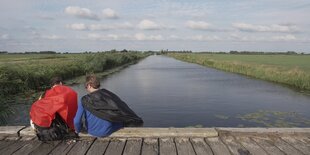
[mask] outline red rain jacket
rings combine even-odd
[[[53,119],[55,118],[55,114],[58,113],[63,119],[71,129],[74,129],[74,125],[73,120],[75,116],[77,109],[77,93],[69,87],[61,85],[57,85],[49,90],[47,90],[43,98],[33,103],[30,110],[30,117],[33,122],[37,125],[43,127],[50,127],[51,124]]]

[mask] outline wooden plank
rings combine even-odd
[[[26,126],[0,126],[0,134],[6,134],[18,136],[18,132]]]
[[[105,153],[105,155],[121,155],[123,151],[125,145],[126,139],[120,138],[116,139],[111,139],[109,144]]]
[[[29,126],[19,131],[19,135],[22,136],[36,136],[36,134],[34,130],[34,128],[33,130],[31,126]]]
[[[142,145],[142,149],[141,154],[144,155],[157,155],[159,154],[158,139],[156,138],[145,138],[143,141]]]
[[[215,155],[230,155],[230,153],[227,147],[219,138],[220,137],[214,137],[210,138],[206,138],[205,140],[209,146],[210,146],[212,150]]]
[[[4,149],[13,144],[20,138],[18,137],[14,137],[16,136],[12,137],[7,137],[3,140],[0,141],[0,150]]]
[[[276,134],[281,135],[285,135],[302,134],[309,134],[310,132],[310,128],[215,128],[220,132],[228,132],[234,134],[240,134],[240,133],[244,135],[245,134],[270,134],[274,135]]]
[[[38,155],[47,154],[51,152],[61,141],[50,141],[46,142],[41,142],[41,144],[31,152],[28,154],[33,155]]]
[[[50,155],[63,155],[68,153],[72,148],[72,147],[76,145],[76,141],[72,140],[65,140],[63,141],[54,148],[49,154]]]
[[[68,155],[82,155],[86,154],[86,153],[90,147],[93,143],[95,139],[96,138],[91,138],[83,139],[84,138],[77,140],[75,145],[73,147],[67,154]]]
[[[235,155],[244,154],[250,154],[250,152],[246,149],[239,143],[235,140],[233,136],[222,136],[221,138],[223,142],[224,142],[231,152],[231,153]]]
[[[191,143],[189,139],[187,138],[175,138],[175,141],[178,155],[191,155],[195,154],[195,152]]]
[[[177,155],[177,152],[175,143],[173,139],[171,138],[160,138],[159,141],[160,155]]]
[[[170,137],[213,137],[218,136],[218,132],[213,128],[123,128],[108,136],[111,138],[116,138],[120,137],[125,138],[151,138]]]
[[[35,139],[28,142],[22,147],[20,149],[13,153],[13,155],[23,155],[28,154],[35,149],[41,144],[41,142],[35,138]]]
[[[127,140],[123,154],[124,155],[139,155],[141,153],[142,139],[143,138],[128,138]]]
[[[279,138],[271,138],[273,139],[270,139],[274,141],[274,145],[278,147],[281,150],[287,154],[301,155],[303,154],[292,146],[287,143],[281,139]]]
[[[293,137],[289,136],[291,137],[281,137],[284,141],[288,143],[292,146],[297,149],[304,154],[310,154],[310,146],[306,146],[308,145],[306,144],[304,143],[298,139],[295,138],[297,137]],[[309,145],[310,145],[310,144],[308,144]]]
[[[192,138],[190,139],[193,145],[195,151],[197,155],[212,155],[213,153],[210,147],[208,147],[210,146],[206,144],[203,138]]]
[[[0,134],[0,141],[5,139],[8,135],[4,134]]]
[[[298,137],[298,140],[302,141],[305,145],[306,144],[307,147],[310,147],[310,139],[306,137]]]
[[[279,148],[275,146],[273,141],[271,141],[271,139],[267,137],[251,137],[252,141],[253,140],[265,150],[270,154],[277,155],[284,155],[284,151],[283,153]]]
[[[11,154],[15,152],[22,147],[27,143],[31,141],[31,140],[35,138],[33,137],[23,137],[20,139],[16,140],[13,144],[8,146],[4,149],[3,148],[0,152],[0,154],[6,155],[7,154]]]
[[[87,153],[87,155],[100,155],[104,154],[104,151],[105,153],[107,147],[109,144],[109,139],[105,138],[97,138],[91,146]]]
[[[236,140],[243,145],[246,149],[250,151],[251,154],[256,155],[267,155],[267,152],[262,148],[254,141],[252,140],[248,137],[243,136],[241,137],[236,137]]]

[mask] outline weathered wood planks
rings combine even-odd
[[[100,155],[104,154],[104,153],[106,149],[109,144],[109,139],[103,138],[97,138],[94,142],[90,147],[87,153],[87,155]]]
[[[203,138],[193,138],[192,137],[191,142],[194,148],[197,155],[211,155],[213,154],[211,149],[207,143],[205,142]]]
[[[196,154],[194,149],[189,139],[187,138],[176,138],[175,141],[178,154],[179,155],[191,155]]]
[[[208,144],[209,144],[212,149],[212,150],[215,155],[230,155],[230,153],[226,145],[221,141],[219,137],[212,137],[214,138],[209,138],[205,139]]]
[[[0,154],[12,154],[16,155],[27,154],[60,154],[83,154],[94,155],[101,154],[130,155],[157,154],[182,155],[195,154],[200,155],[217,154],[221,155],[238,154],[250,154],[257,155],[274,154],[278,155],[287,154],[310,154],[310,143],[309,134],[307,129],[301,129],[295,132],[290,129],[273,129],[265,134],[261,131],[257,129],[250,129],[247,133],[245,129],[221,130],[219,135],[210,137],[206,134],[202,133],[203,130],[196,130],[199,134],[189,132],[188,129],[180,130],[178,129],[160,130],[156,133],[143,137],[146,133],[140,135],[136,134],[142,131],[152,131],[156,132],[158,128],[155,130],[148,129],[139,131],[139,128],[124,130],[118,134],[103,138],[96,138],[86,135],[76,140],[68,140],[48,142],[41,142],[33,135],[31,129],[27,128],[19,130],[19,134],[0,134]],[[125,134],[126,132],[130,134],[121,138],[121,134]],[[164,134],[157,137],[155,136],[161,134]],[[173,134],[172,131],[178,132]],[[22,136],[18,138],[16,135]],[[183,132],[184,136],[181,136]]]
[[[121,138],[119,139],[111,139],[109,144],[105,153],[107,155],[121,155],[123,151],[125,145],[126,139]]]
[[[124,155],[139,155],[141,151],[142,142],[142,138],[128,138],[127,140],[123,154]]]
[[[159,139],[160,153],[162,155],[177,155],[177,152],[175,143],[173,138],[161,138]]]
[[[146,138],[143,140],[141,154],[144,155],[157,155],[159,154],[159,150],[158,139],[156,138]]]

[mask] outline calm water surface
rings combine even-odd
[[[260,127],[278,124],[288,126],[287,122],[294,126],[305,127],[310,127],[310,96],[302,94],[293,90],[280,85],[239,75],[180,61],[164,56],[151,56],[119,72],[109,76],[101,81],[102,87],[110,90],[120,96],[145,122],[145,126],[150,127],[181,127],[194,126],[213,127],[217,126],[226,127]],[[82,96],[86,94],[83,84],[71,86]],[[29,112],[26,111],[26,118]]]

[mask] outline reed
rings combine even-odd
[[[50,79],[55,76],[59,76],[66,80],[71,79],[78,76],[85,75],[89,73],[94,73],[103,72],[109,69],[112,69],[141,59],[149,55],[138,52],[128,52],[126,53],[107,53],[85,54],[55,54],[51,55],[39,54],[17,54],[1,55],[0,60],[0,124],[4,122],[4,118],[8,116],[13,110],[9,108],[11,103],[9,100],[14,100],[16,95],[24,95],[30,92],[36,92],[43,91],[49,88]]]
[[[21,55],[17,60],[23,60],[21,61],[12,61],[0,64],[0,90],[2,95],[8,95],[15,94],[29,90],[43,90],[49,87],[49,82],[52,77],[57,76],[61,76],[64,80],[72,78],[78,76],[84,75],[88,73],[95,73],[100,72],[132,62],[144,58],[148,54],[137,53],[133,53],[107,53],[85,54],[70,54],[57,57],[52,57],[48,56],[48,58],[44,57],[40,58],[35,57],[35,59],[26,59],[25,61]]]

